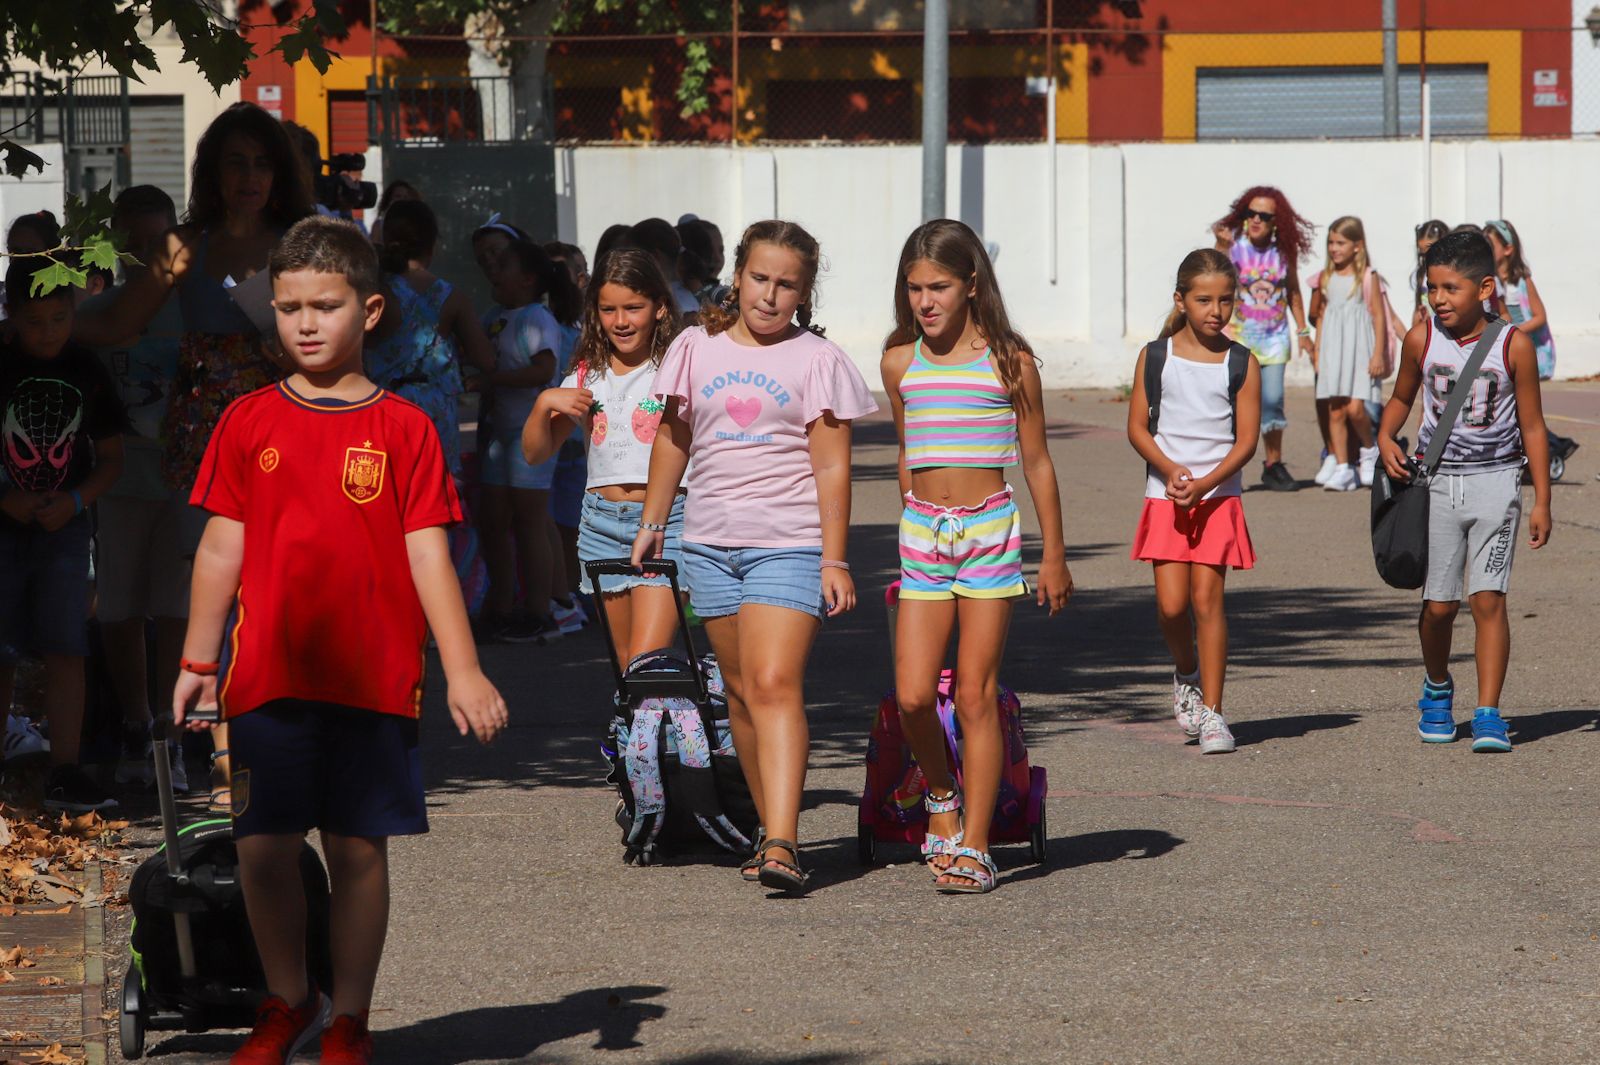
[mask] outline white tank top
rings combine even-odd
[[[1232,400],[1229,390],[1229,366],[1226,354],[1220,363],[1210,364],[1177,357],[1168,338],[1166,359],[1162,370],[1159,421],[1154,439],[1161,451],[1177,464],[1187,467],[1196,480],[1207,475],[1224,459],[1235,443]],[[1206,499],[1241,495],[1242,473],[1238,472],[1205,495]],[[1146,498],[1165,498],[1166,482],[1153,467],[1147,467]]]
[[[1509,346],[1517,331],[1508,323],[1472,383],[1472,393],[1457,417],[1443,452],[1441,468],[1461,472],[1485,472],[1522,464],[1523,452],[1513,383],[1508,368]],[[1476,343],[1461,345],[1440,324],[1437,317],[1430,317],[1422,367],[1424,402],[1418,442],[1419,455],[1427,449],[1452,390]]]

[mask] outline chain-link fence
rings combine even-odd
[[[1569,11],[1524,13],[1472,0],[1426,8],[1429,22],[1401,24],[1394,33],[1394,104],[1386,111],[1385,34],[1375,18],[1305,4],[1242,24],[1236,4],[1200,1],[1163,5],[1115,0],[955,0],[952,6],[949,75],[949,138],[967,144],[1041,141],[1049,135],[1052,108],[1057,141],[1086,142],[1419,137],[1426,117],[1433,137],[1579,137],[1600,135],[1600,24],[1573,26]],[[921,130],[922,37],[920,4],[850,0],[683,0],[674,6],[675,32],[639,32],[661,23],[658,1],[570,20],[546,33],[489,37],[461,32],[381,36],[378,52],[382,75],[412,94],[411,123],[424,138],[446,127],[469,139],[512,129],[566,143],[717,143],[916,142]]]

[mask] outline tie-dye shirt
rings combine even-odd
[[[1240,236],[1232,246],[1229,254],[1239,274],[1239,286],[1233,322],[1235,338],[1251,350],[1260,364],[1269,365],[1288,363],[1292,349],[1289,310],[1288,270],[1276,246],[1258,248],[1246,237]]]
[[[678,400],[678,412],[692,429],[684,541],[726,547],[814,547],[822,544],[816,484],[811,466],[807,428],[826,411],[839,420],[854,420],[879,409],[862,376],[840,347],[804,329],[781,343],[763,346],[742,345],[724,333],[709,337],[702,327],[692,327],[679,334],[664,357],[656,379],[656,395]]]

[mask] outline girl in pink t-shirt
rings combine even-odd
[[[794,223],[772,220],[749,226],[736,249],[734,283],[723,305],[702,310],[701,325],[680,333],[662,361],[655,388],[667,405],[652,451],[648,488],[633,561],[661,556],[671,503],[693,457],[683,537],[684,568],[696,611],[703,617],[726,684],[734,741],[764,829],[756,853],[740,870],[743,878],[783,891],[803,891],[809,878],[799,863],[798,820],[810,747],[802,685],[806,662],[822,618],[854,608],[855,591],[845,559],[850,511],[850,421],[878,409],[863,379],[843,352],[810,327],[820,251],[816,239]]]

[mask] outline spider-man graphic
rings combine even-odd
[[[53,378],[29,377],[21,381],[13,392],[3,414],[3,459],[6,472],[13,484],[26,491],[45,492],[58,490],[67,479],[79,439],[84,410],[84,394],[72,384]]]

